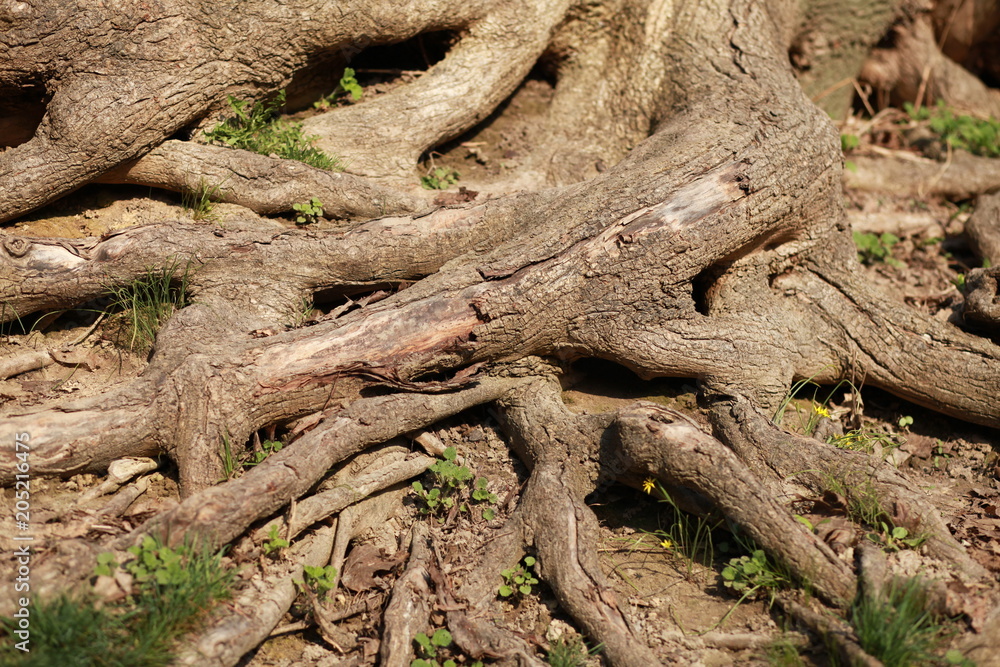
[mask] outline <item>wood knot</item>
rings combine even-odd
[[[3,247],[10,256],[19,258],[26,255],[32,244],[30,241],[21,237],[4,235],[3,240]]]

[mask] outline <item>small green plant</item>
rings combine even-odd
[[[473,502],[482,503],[496,504],[498,499],[496,494],[489,492],[487,488],[488,480],[484,477],[480,477],[475,482],[471,495]],[[482,515],[485,520],[492,520],[495,516],[495,512],[491,507],[487,507],[482,510]]]
[[[268,440],[261,443],[261,450],[252,452],[250,460],[244,465],[247,467],[252,467],[261,463],[273,454],[279,451],[283,448],[283,444],[279,441],[272,441]]]
[[[317,137],[304,135],[302,124],[281,120],[278,116],[279,109],[284,105],[285,91],[280,91],[271,102],[252,103],[229,96],[228,101],[234,115],[205,133],[205,137],[212,142],[234,148],[247,150],[265,155],[276,155],[281,158],[296,160],[324,170],[343,170],[339,160],[327,155],[314,146]]]
[[[265,556],[269,556],[280,553],[281,550],[290,546],[289,542],[279,536],[279,527],[276,525],[272,525],[268,533],[268,539],[262,545],[262,549]]]
[[[215,222],[218,217],[214,211],[214,201],[218,200],[220,196],[221,186],[217,185],[213,186],[208,185],[204,179],[200,179],[197,189],[184,191],[182,195],[182,206],[185,212],[189,212],[195,221],[204,221]]]
[[[428,469],[433,475],[436,481],[439,485],[453,489],[461,489],[472,477],[472,473],[467,467],[460,465],[455,462],[457,457],[457,450],[453,447],[447,447],[442,455],[443,458],[432,465]]]
[[[460,177],[459,172],[453,169],[441,167],[432,167],[425,175],[421,177],[421,184],[424,189],[433,190],[445,190],[456,183]]]
[[[907,548],[912,549],[918,548],[926,541],[927,537],[923,535],[910,537],[909,532],[905,527],[899,526],[892,527],[882,520],[879,525],[881,530],[868,536],[875,541],[881,541],[885,549],[889,551],[899,551]]]
[[[964,115],[958,115],[942,101],[938,101],[935,107],[931,108],[926,107],[916,110],[912,104],[904,103],[904,110],[914,121],[927,121],[931,131],[938,135],[947,143],[954,148],[965,150],[971,153],[987,157],[1000,157],[1000,121],[994,118],[983,120]]]
[[[853,238],[858,251],[858,258],[860,262],[869,265],[877,263],[884,263],[897,268],[902,267],[903,263],[892,256],[892,247],[901,240],[893,234],[886,232],[879,235],[854,231]]]
[[[184,546],[176,550],[163,544],[151,536],[146,536],[140,545],[129,547],[127,551],[135,557],[125,563],[124,567],[140,586],[154,583],[161,586],[177,586],[190,580],[191,573],[187,570],[184,555],[187,550]]]
[[[838,495],[847,498],[847,512],[851,519],[868,528],[866,538],[887,550],[896,551],[908,548],[918,548],[927,540],[927,535],[911,535],[905,527],[894,525],[890,516],[882,507],[877,491],[870,479],[849,485],[831,476],[826,476],[826,485],[829,490]]]
[[[111,299],[110,310],[122,311],[113,319],[113,340],[118,346],[135,352],[146,353],[153,347],[156,335],[161,327],[173,313],[188,304],[187,291],[190,263],[183,265],[175,258],[161,268],[147,268],[144,274],[124,285],[110,284],[106,290]]]
[[[308,320],[315,315],[315,304],[312,298],[308,297],[302,297],[300,301],[300,307],[296,312],[293,320],[291,323],[292,328],[296,328],[301,326]]]
[[[770,559],[762,549],[756,549],[750,554],[731,559],[721,574],[724,586],[742,595],[740,602],[748,598],[756,597],[758,593],[767,593],[772,604],[778,590],[792,586],[792,580],[786,568],[780,566]]]
[[[421,509],[422,514],[436,514],[440,512],[449,510],[455,506],[457,492],[463,489],[473,476],[470,469],[456,463],[457,453],[454,447],[447,447],[443,453],[442,458],[428,468],[428,472],[433,474],[435,486],[427,490],[419,481],[412,482],[411,487],[424,505]]]
[[[446,629],[438,629],[430,636],[424,633],[417,633],[413,640],[418,657],[410,662],[410,667],[456,667],[458,663],[453,659],[440,655],[452,645],[452,636]],[[469,663],[468,667],[483,667],[481,660]]]
[[[415,636],[413,641],[422,657],[411,662],[411,667],[436,667],[441,664],[436,660],[438,649],[446,648],[452,644],[452,637],[448,631],[444,629],[437,629],[431,637],[423,633],[419,633]],[[446,660],[444,664],[447,667],[453,667],[456,663],[452,660]]]
[[[552,667],[584,667],[590,658],[599,654],[603,648],[603,644],[599,644],[592,649],[588,649],[584,641],[578,635],[569,639],[561,637],[552,642],[545,661]]]
[[[856,632],[860,646],[887,667],[906,667],[933,663],[936,659],[934,651],[941,641],[945,628],[927,608],[926,592],[921,581],[916,578],[905,581],[889,583],[882,595],[861,594],[855,601],[850,611],[850,621]]]
[[[325,111],[335,104],[337,98],[344,94],[349,95],[353,101],[357,102],[362,98],[363,90],[355,77],[356,71],[349,67],[345,69],[336,89],[332,92],[322,97],[313,104],[314,108]]]
[[[959,667],[976,667],[975,662],[963,655],[962,652],[956,649],[951,649],[946,652],[944,658],[946,665],[953,665]]]
[[[933,465],[935,469],[947,468],[949,460],[952,458],[952,454],[947,451],[946,450],[943,442],[940,439],[936,440],[931,452]]]
[[[842,152],[847,155],[860,146],[860,140],[858,136],[853,134],[841,134],[841,142]],[[856,172],[857,168],[856,163],[851,160],[845,160],[844,164],[844,168],[852,172]]]
[[[94,576],[113,576],[115,571],[119,566],[113,553],[109,552],[102,552],[97,557],[97,565],[94,570]]]
[[[312,197],[308,202],[293,204],[292,208],[296,211],[297,215],[296,219],[296,223],[300,225],[313,224],[323,215],[323,204],[318,198]]]
[[[503,570],[500,574],[504,581],[500,586],[497,593],[502,597],[509,597],[517,593],[523,596],[531,595],[532,587],[540,583],[531,570],[537,561],[534,557],[527,556],[517,566]]]
[[[424,489],[423,484],[418,481],[414,481],[410,486],[424,505],[420,511],[424,514],[435,514],[444,509],[449,509],[454,506],[454,499],[449,497],[442,496],[442,490],[438,488]]]
[[[306,565],[303,567],[304,581],[304,585],[309,587],[312,590],[321,598],[336,587],[337,568],[331,566],[319,567]]]
[[[907,415],[902,417],[898,421],[898,426],[901,428],[905,428],[910,426],[915,422],[912,416]]]

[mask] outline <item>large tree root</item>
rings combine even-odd
[[[871,156],[855,156],[851,159],[856,165],[856,171],[844,171],[844,184],[851,189],[891,193],[903,196],[922,197],[938,195],[955,200],[971,199],[984,192],[992,192],[1000,189],[1000,159],[975,156],[956,149],[944,163],[916,156],[908,153]]]
[[[504,545],[494,545],[489,556],[468,579],[459,593],[477,607],[491,592],[489,582],[499,567],[510,566],[520,558],[519,539],[533,545],[539,557],[539,571],[563,606],[595,640],[605,645],[606,654],[614,664],[655,664],[655,660],[637,636],[601,571],[596,552],[596,519],[582,501],[600,476],[591,462],[600,453],[606,473],[621,479],[639,480],[658,476],[666,485],[680,485],[707,495],[719,508],[824,595],[841,606],[854,597],[854,581],[847,568],[826,547],[796,524],[790,514],[758,488],[751,473],[724,447],[678,415],[659,408],[642,406],[609,415],[575,417],[565,410],[552,383],[539,382],[501,402],[515,446],[533,469],[518,510],[504,529]],[[601,442],[613,443],[614,450],[604,451]]]
[[[634,467],[646,466],[646,473],[674,485],[683,486],[699,492],[713,501],[725,515],[742,528],[760,546],[786,563],[801,580],[809,582],[821,596],[840,607],[854,598],[855,580],[849,569],[828,547],[813,536],[803,531],[787,510],[763,489],[751,471],[717,440],[704,434],[689,420],[679,413],[662,408],[649,406],[636,409],[620,416],[617,421],[619,434],[626,454]]]
[[[894,26],[887,41],[891,48],[875,48],[858,77],[861,81],[870,85],[880,92],[882,101],[898,106],[905,102],[929,106],[939,99],[961,111],[983,117],[1000,116],[1000,92],[986,86],[980,79],[942,53],[939,47],[930,16],[923,14],[901,17]]]
[[[213,200],[242,205],[260,214],[275,214],[291,211],[294,204],[306,202],[315,197],[322,201],[324,216],[332,218],[370,218],[392,214],[409,213],[427,207],[419,198],[347,173],[331,172],[309,166],[293,160],[284,160],[228,148],[171,140],[164,143],[137,161],[123,165],[102,175],[98,182],[145,185],[185,193],[208,193]]]
[[[647,108],[614,131],[624,137],[654,131],[621,161],[586,183],[490,200],[475,206],[374,220],[340,233],[282,232],[242,226],[155,225],[83,241],[4,239],[1,293],[18,315],[75,304],[99,294],[106,280],[123,281],[167,260],[191,266],[192,304],[178,311],[160,332],[148,367],[138,379],[103,396],[17,412],[0,425],[0,483],[15,480],[14,433],[31,433],[33,473],[48,476],[100,470],[124,455],[168,453],[179,465],[182,502],[110,544],[121,549],[150,533],[176,544],[192,538],[220,548],[302,497],[301,525],[290,510],[292,532],[341,509],[334,559],[338,561],[357,528],[342,492],[323,489],[318,500],[303,498],[346,457],[477,405],[494,402],[531,474],[519,506],[455,591],[446,575],[433,584],[456,642],[470,654],[538,664],[532,646],[479,615],[495,596],[496,575],[532,548],[540,558],[539,572],[562,605],[617,666],[657,664],[601,569],[596,550],[597,521],[583,499],[603,482],[619,480],[636,486],[649,476],[701,496],[836,606],[852,599],[855,575],[778,503],[779,454],[799,445],[753,410],[773,406],[797,377],[831,381],[852,375],[934,409],[986,425],[999,426],[1000,347],[901,308],[860,284],[839,193],[841,161],[836,132],[804,98],[791,74],[770,4],[738,1],[651,5],[645,68],[666,90],[642,91]],[[712,400],[728,402],[732,424],[721,423],[715,440],[678,414],[644,403],[604,415],[571,415],[550,379],[524,387],[526,379],[554,375],[552,362],[583,357],[613,359],[643,376],[697,377]],[[473,21],[489,12],[469,2],[454,16],[433,12],[403,26],[389,7],[380,39],[392,41],[429,28],[469,27],[469,34],[426,79],[463,79],[450,66],[491,45],[480,33],[501,26]],[[220,483],[222,442],[242,444],[253,432],[319,413],[317,426],[239,478]],[[907,506],[915,528],[932,530],[931,550],[976,574],[937,516],[891,474],[876,466],[870,475],[884,495]],[[416,281],[415,285],[307,327],[285,330],[303,300],[325,290],[343,295]],[[25,171],[51,196],[150,149],[130,133],[115,156],[106,151],[53,187],[43,168]],[[39,592],[51,591],[57,569],[61,584],[88,576],[96,546],[51,559],[35,571]],[[402,148],[392,124],[369,166],[373,173],[407,164],[427,137]],[[466,114],[429,127],[427,136],[453,136],[502,98],[489,92],[474,100]],[[566,7],[555,0],[539,5],[527,50],[536,54]],[[869,469],[870,461],[832,454],[810,442],[817,470]],[[43,160],[36,141],[0,155],[0,184],[7,185],[13,159]],[[291,595],[283,582],[272,611],[247,634],[259,638]],[[345,216],[371,210],[327,182]],[[391,477],[348,480],[366,492],[414,471],[402,467]],[[745,444],[751,432],[769,435],[777,453],[764,455]],[[403,627],[395,629],[386,660],[400,661]],[[361,105],[334,112],[334,125],[348,126]],[[342,45],[333,20],[315,40]],[[529,59],[511,57],[506,72],[523,73]],[[323,632],[337,641],[330,615],[318,617]],[[403,162],[387,164],[389,149],[410,152]],[[36,191],[18,211],[45,199]],[[410,204],[401,194],[391,204],[405,211]],[[414,571],[425,559],[415,547]]]
[[[418,476],[437,460],[431,457],[418,454],[407,456],[405,450],[401,452],[388,452],[359,473],[340,474],[347,471],[343,470],[320,485],[319,490],[295,505],[295,511],[283,529],[283,539],[292,540],[305,530],[327,517],[346,509],[361,499],[400,483]],[[282,521],[274,520],[253,531],[250,541],[258,543],[264,540],[273,527],[281,527]]]
[[[480,384],[456,393],[432,395],[404,394],[357,400],[346,412],[328,416],[326,422],[239,478],[204,490],[188,498],[173,510],[158,516],[139,530],[139,534],[158,533],[173,543],[179,543],[187,536],[198,536],[217,549],[243,532],[251,522],[270,515],[311,488],[334,464],[365,448],[428,425],[468,408],[499,397],[517,384],[517,380],[485,379]],[[136,538],[125,536],[121,543],[125,547]]]
[[[718,433],[758,475],[775,483],[791,479],[806,486],[815,493],[820,494],[837,484],[851,500],[862,500],[873,492],[896,524],[906,528],[913,534],[926,535],[929,554],[952,567],[957,571],[978,581],[986,576],[985,570],[968,556],[963,547],[952,537],[939,512],[927,502],[924,495],[888,464],[874,456],[859,452],[834,448],[813,439],[788,433],[778,428],[742,397],[723,400],[713,409],[713,422]]]
[[[152,9],[142,2],[127,2],[116,8],[115,26],[129,34],[129,47],[125,52],[102,36],[103,22],[84,18],[84,12],[58,2],[27,6],[4,16],[10,39],[4,42],[5,55],[12,64],[0,73],[0,90],[31,86],[50,87],[44,115],[30,140],[0,154],[0,221],[5,221],[39,207],[121,165],[144,155],[181,129],[222,108],[229,94],[239,97],[277,90],[290,82],[292,74],[311,63],[329,66],[337,50],[356,53],[367,46],[403,40],[426,31],[466,29],[491,13],[486,3],[470,2],[459,8],[428,0],[402,5],[393,3],[357,10],[337,5],[297,2],[246,13],[240,8],[203,14],[196,0],[169,0]],[[115,62],[114,76],[91,65],[96,60]],[[537,37],[544,47],[544,28]],[[474,112],[468,119],[470,125],[478,118]]]
[[[553,29],[563,18],[570,3],[566,0],[545,0],[541,2],[515,2],[497,3],[482,20],[473,24],[443,59],[418,79],[369,102],[342,108],[305,120],[304,128],[320,138],[316,145],[331,154],[345,156],[351,173],[375,177],[410,175],[422,152],[457,136],[483,119],[508,97],[527,74],[549,42]]]
[[[966,223],[964,230],[971,247],[982,259],[989,260],[993,266],[1000,266],[1000,193],[982,194],[977,200],[974,212]]]

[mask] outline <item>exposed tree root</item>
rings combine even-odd
[[[565,167],[547,171],[560,184],[586,172],[595,147],[621,159],[582,183],[498,198],[465,207],[421,211],[422,199],[369,181],[210,147],[162,142],[171,132],[202,117],[230,91],[279,88],[298,60],[347,45],[356,33],[392,43],[430,29],[462,31],[449,54],[415,83],[307,122],[327,148],[356,148],[355,172],[386,177],[408,173],[422,151],[459,134],[490,113],[524,76],[557,33],[572,44],[605,20],[582,9],[567,20],[568,1],[451,4],[422,0],[361,12],[290,20],[260,47],[279,60],[290,35],[309,42],[265,76],[212,74],[202,91],[190,91],[188,80],[119,91],[110,104],[132,104],[128,123],[119,114],[100,123],[96,134],[121,131],[122,141],[106,151],[91,133],[57,141],[59,127],[77,133],[68,102],[106,94],[107,82],[82,75],[57,90],[36,139],[0,154],[0,191],[21,193],[15,207],[0,192],[0,217],[17,215],[98,176],[189,191],[207,184],[257,211],[275,211],[319,195],[334,216],[392,215],[333,232],[163,223],[83,240],[0,238],[0,295],[8,320],[44,309],[73,307],[158,265],[188,268],[191,301],[158,334],[149,365],[138,379],[101,396],[17,412],[0,426],[0,483],[16,479],[13,433],[30,432],[33,475],[101,472],[122,456],[169,454],[178,465],[182,502],[101,547],[58,540],[33,571],[32,589],[43,594],[89,576],[97,548],[127,548],[146,535],[221,547],[246,534],[244,545],[262,541],[285,506],[289,540],[338,512],[336,532],[324,526],[289,550],[291,561],[258,592],[249,590],[198,642],[192,663],[229,665],[268,635],[292,603],[302,563],[342,567],[350,540],[399,506],[400,484],[430,462],[387,447],[324,477],[350,457],[473,407],[495,402],[514,449],[531,471],[518,506],[469,571],[444,572],[434,538],[415,527],[410,565],[393,592],[381,651],[385,664],[406,665],[414,632],[427,628],[433,601],[466,654],[539,666],[534,647],[482,613],[494,603],[497,573],[533,551],[557,600],[616,666],[659,664],[602,570],[596,553],[598,521],[583,499],[604,483],[655,479],[715,507],[834,606],[845,606],[856,592],[856,574],[777,500],[788,476],[819,491],[832,475],[874,487],[898,524],[929,535],[927,550],[973,580],[985,579],[926,500],[885,464],[782,432],[765,415],[798,377],[830,382],[859,373],[876,386],[936,410],[982,424],[999,427],[1000,347],[903,308],[861,283],[842,208],[837,133],[802,94],[788,67],[785,38],[795,25],[778,5],[757,2],[629,3],[619,24],[636,33],[603,33],[568,66],[566,80],[617,71],[611,53],[636,43],[627,60],[644,83],[624,76],[597,92],[585,110],[608,119],[618,97],[631,107],[602,138],[599,124],[576,133],[590,141]],[[696,377],[714,408],[715,438],[678,413],[645,402],[601,415],[574,415],[563,406],[554,376],[560,362],[588,356],[614,360],[644,376]],[[297,440],[231,480],[219,447],[241,448],[251,433],[297,421]],[[311,298],[401,287],[389,297],[348,302],[310,326],[291,328]],[[841,633],[847,659],[868,661],[841,628],[789,600],[793,613],[825,632]],[[345,640],[321,600],[311,599],[321,632],[335,646]],[[143,488],[140,482],[121,491],[109,507],[118,512]],[[571,118],[573,95],[563,90],[552,119]],[[175,96],[184,109],[158,107],[161,96]],[[246,63],[247,55],[228,50],[222,62]],[[70,153],[93,157],[66,169]]]
[[[80,504],[84,504],[103,495],[115,492],[122,486],[137,476],[153,471],[158,467],[157,462],[149,458],[127,458],[113,462],[108,466],[106,479],[99,485],[94,487],[82,494],[79,500]]]
[[[521,667],[544,667],[547,663],[535,657],[533,648],[521,638],[498,627],[487,619],[461,611],[449,611],[447,615],[447,622],[455,642],[470,656],[476,659],[488,658],[515,661]]]
[[[349,544],[357,537],[369,531],[381,528],[387,520],[399,513],[402,501],[408,489],[398,485],[393,488],[369,497],[344,509],[338,517],[336,534],[329,562],[338,572],[338,583],[344,570],[344,565]]]
[[[808,270],[791,272],[773,279],[772,288],[790,298],[784,301],[789,308],[804,308],[798,315],[810,328],[813,345],[808,363],[798,370],[796,377],[813,377],[819,381],[836,381],[845,377],[864,377],[866,384],[882,388],[909,401],[959,418],[994,427],[1000,425],[1000,415],[991,407],[993,394],[1000,381],[1000,369],[994,360],[1000,357],[1000,347],[988,340],[977,337],[904,306],[866,283],[844,258],[841,262],[808,262]],[[928,373],[935,378],[933,383],[927,382]]]
[[[655,406],[637,406],[612,415],[575,417],[564,409],[554,388],[542,382],[529,388],[518,398],[504,400],[515,439],[534,467],[519,510],[526,539],[533,543],[540,557],[541,571],[563,606],[595,640],[605,644],[608,657],[617,664],[653,664],[646,648],[638,644],[631,626],[602,576],[593,546],[596,527],[592,512],[580,501],[593,487],[596,471],[585,463],[597,453],[608,426],[615,424],[616,455],[603,463],[615,478],[636,480],[654,476],[670,486],[683,486],[707,496],[730,518],[828,598],[841,605],[854,598],[854,580],[848,569],[826,546],[798,526],[789,513],[761,489],[750,473],[726,448],[679,415]],[[562,450],[551,465],[544,462]]]
[[[34,370],[41,369],[56,362],[49,351],[41,350],[36,351],[27,352],[0,360],[0,380],[6,379],[14,376]]]
[[[793,618],[797,620],[817,635],[824,638],[836,648],[840,658],[845,664],[858,665],[865,667],[881,667],[882,663],[865,652],[858,644],[855,634],[848,624],[831,613],[822,613],[815,611],[793,597],[789,595],[779,595],[777,599],[778,604]]]
[[[1000,116],[1000,92],[988,87],[977,77],[942,53],[938,45],[930,17],[925,14],[902,17],[894,26],[890,34],[891,48],[875,48],[862,69],[858,79],[872,86],[882,94],[881,100],[899,106],[904,102],[930,105],[939,100],[944,100],[948,105],[980,117]]]
[[[320,485],[320,490],[295,504],[295,511],[286,529],[285,539],[292,540],[303,531],[325,518],[341,511],[362,499],[399,483],[416,477],[426,470],[436,460],[427,456],[416,454],[407,457],[403,456],[384,457],[358,475],[337,475]],[[253,532],[252,542],[261,542],[273,527],[281,524],[281,520],[273,520]]]
[[[990,261],[992,266],[1000,266],[1000,193],[981,194],[977,199],[975,208],[965,225],[964,231],[974,252],[982,258]]]
[[[185,642],[185,649],[178,658],[178,664],[229,667],[238,663],[245,654],[264,641],[292,605],[299,591],[293,580],[303,581],[303,566],[324,567],[328,561],[333,541],[333,528],[321,527],[313,534],[305,537],[290,548],[286,562],[279,565],[262,580],[253,583],[228,607],[217,612],[209,622],[206,629]]]
[[[412,640],[418,632],[426,633],[429,626],[429,616],[436,596],[432,588],[433,580],[441,578],[432,576],[430,570],[437,568],[431,548],[430,537],[426,524],[417,521],[412,527],[410,536],[411,548],[410,557],[405,570],[394,584],[391,599],[383,615],[384,621],[380,649],[381,664],[387,667],[408,667],[412,658]]]
[[[822,542],[802,529],[786,509],[764,490],[749,469],[718,441],[702,433],[690,420],[679,413],[658,407],[644,406],[622,414],[617,421],[618,433],[627,456],[634,468],[647,467],[646,473],[670,484],[690,488],[708,497],[728,517],[747,532],[756,543],[788,565],[801,580],[809,582],[821,596],[838,606],[843,606],[855,597],[855,581],[850,569]]]
[[[129,34],[128,56],[102,36],[103,22],[83,18],[77,7],[56,2],[33,5],[4,14],[7,36],[3,52],[11,64],[0,73],[0,90],[43,87],[50,96],[31,139],[0,154],[0,222],[33,210],[127,162],[139,158],[178,131],[223,108],[228,94],[243,98],[280,89],[290,81],[292,74],[312,63],[329,66],[339,50],[346,58],[368,46],[403,40],[426,31],[468,28],[491,12],[485,2],[470,2],[456,7],[429,0],[403,5],[392,3],[353,12],[341,6],[298,2],[247,12],[241,7],[217,8],[205,15],[195,0],[168,0],[153,8],[141,2],[125,2],[116,9],[115,25]],[[115,62],[114,75],[90,64],[97,61]],[[544,48],[545,33],[541,31],[537,38]]]
[[[349,156],[349,171],[363,176],[380,177],[412,174],[418,158],[425,151],[457,136],[488,116],[516,87],[527,74],[547,45],[554,27],[562,20],[570,3],[566,0],[545,0],[541,2],[496,3],[481,21],[473,23],[443,59],[418,79],[369,102],[333,110],[304,121],[305,131],[320,137],[317,145],[329,154]]]
[[[914,487],[896,470],[876,457],[860,452],[838,449],[813,439],[788,433],[778,428],[741,396],[718,403],[713,410],[713,422],[718,433],[759,476],[779,480],[794,478],[819,495],[834,486],[852,500],[863,501],[875,492],[886,512],[896,524],[907,528],[911,534],[926,535],[929,553],[968,577],[981,580],[986,574],[984,569],[969,557],[962,546],[953,538],[938,511],[927,502],[922,492]]]
[[[979,268],[970,270],[966,275],[965,292],[965,300],[962,311],[966,322],[972,326],[982,328],[994,334],[1000,327],[1000,288],[998,284],[1000,280],[1000,267],[995,266],[990,268]]]
[[[322,201],[324,216],[332,218],[366,218],[415,212],[428,206],[415,194],[408,194],[350,174],[326,171],[292,160],[285,160],[229,148],[172,140],[164,143],[140,159],[112,170],[100,177],[99,182],[145,185],[185,193],[205,193],[213,200],[242,205],[260,214],[276,214],[291,211],[293,204],[306,202],[315,197]]]
[[[188,498],[176,508],[158,516],[138,530],[137,535],[157,533],[172,543],[180,543],[186,536],[202,538],[217,549],[239,535],[254,521],[270,515],[311,488],[334,464],[371,445],[387,441],[399,435],[433,423],[468,408],[499,397],[517,384],[517,380],[487,379],[477,385],[457,393],[432,395],[402,394],[358,400],[344,413],[330,416],[326,422],[237,479],[204,490]],[[136,536],[124,536],[121,546],[129,546]]]
[[[912,155],[895,152],[886,155],[868,156],[851,156],[857,170],[844,172],[844,182],[847,187],[860,190],[891,193],[903,196],[922,197],[938,195],[955,200],[963,200],[972,198],[983,192],[993,192],[1000,188],[1000,159],[975,156],[960,150],[956,150],[951,153],[950,161],[940,162]]]

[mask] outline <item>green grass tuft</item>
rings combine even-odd
[[[924,586],[918,578],[905,581],[897,581],[887,586],[883,596],[860,595],[851,608],[850,621],[855,630],[861,647],[868,653],[879,660],[887,667],[906,667],[933,663],[936,659],[934,652],[942,638],[944,628],[927,608],[927,600]]]
[[[305,136],[302,124],[278,119],[278,111],[285,103],[285,91],[280,91],[272,101],[254,103],[229,97],[229,103],[234,115],[205,133],[206,138],[216,143],[265,155],[276,155],[282,158],[296,160],[317,168],[328,170],[343,170],[340,160],[330,156],[314,146],[317,136]]]
[[[39,667],[89,667],[95,665],[106,667],[158,667],[173,662],[175,644],[184,634],[195,629],[215,601],[230,597],[234,578],[233,573],[222,568],[221,554],[184,545],[173,550],[148,536],[141,545],[129,550],[136,557],[123,566],[133,577],[134,594],[119,604],[101,604],[91,595],[64,596],[32,603],[29,608],[31,623],[30,652],[24,653],[16,649],[7,637],[0,641],[0,664]],[[16,627],[14,619],[0,619],[0,636],[11,633]],[[97,568],[117,568],[115,564],[103,558]]]
[[[148,268],[145,274],[124,285],[109,284],[107,291],[112,300],[111,309],[122,311],[117,317],[112,319],[112,339],[119,347],[142,353],[148,352],[152,347],[158,330],[175,311],[187,305],[187,290],[190,263],[183,266],[177,258],[162,268]]]
[[[569,639],[561,637],[552,642],[545,661],[552,667],[584,667],[590,658],[598,654],[603,648],[602,643],[589,650],[584,642],[578,635]]]
[[[218,217],[214,210],[214,202],[220,198],[221,189],[220,185],[210,186],[202,178],[197,189],[182,192],[182,206],[185,212],[190,212],[193,220],[200,221],[216,222]]]

